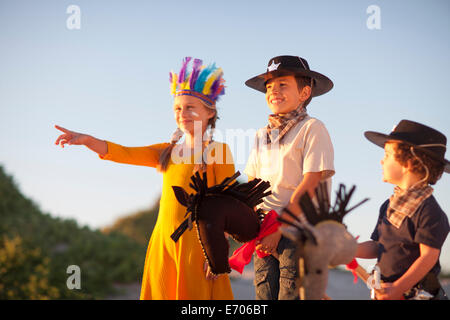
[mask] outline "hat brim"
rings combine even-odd
[[[444,170],[446,173],[450,173],[450,161],[446,160],[445,158],[443,159],[438,158],[435,154],[424,148],[419,147],[416,145],[412,143],[405,140],[401,140],[397,137],[395,137],[381,133],[372,131],[367,131],[363,133],[365,134],[364,135],[369,141],[382,148],[384,148],[385,143],[388,141],[400,141],[403,143],[413,146],[418,149],[419,149],[424,152],[437,161],[444,163]]]
[[[332,89],[334,85],[332,81],[326,76],[320,73],[314,71],[308,70],[300,69],[296,71],[292,70],[285,70],[266,72],[251,78],[244,83],[249,87],[264,93],[266,93],[266,89],[265,82],[271,78],[278,76],[281,74],[290,74],[296,76],[303,76],[313,78],[314,82],[312,90],[312,97],[320,96],[326,93]]]

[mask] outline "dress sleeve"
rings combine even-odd
[[[307,131],[303,149],[303,174],[310,172],[322,172],[322,179],[327,179],[334,175],[335,171],[334,166],[334,151],[331,139],[327,130],[323,123],[316,119],[310,126]]]
[[[156,167],[159,161],[159,158],[162,151],[165,148],[170,145],[167,143],[157,144],[141,147],[127,147],[107,141],[108,151],[106,155],[102,156],[99,155],[100,159],[104,160],[108,160],[120,163],[152,167]]]

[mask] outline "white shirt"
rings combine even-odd
[[[279,215],[284,207],[288,204],[293,193],[299,184],[302,182],[304,174],[310,172],[322,172],[322,180],[328,180],[328,188],[330,194],[331,186],[331,177],[335,174],[334,165],[334,151],[330,136],[324,125],[320,120],[308,116],[293,127],[292,127],[284,137],[282,143],[278,145],[267,144],[266,139],[266,127],[259,129],[256,134],[255,142],[245,169],[244,173],[250,177],[257,178],[270,182],[272,194],[264,198],[264,202],[257,207],[268,211],[274,209]]]

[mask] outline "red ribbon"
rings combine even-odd
[[[350,263],[346,265],[346,269],[351,271],[354,277],[354,283],[357,283],[358,278],[356,272],[354,271],[358,266],[358,264],[355,258],[350,262]]]
[[[237,271],[242,274],[244,267],[250,262],[252,258],[253,252],[255,252],[256,242],[262,239],[268,235],[276,232],[281,224],[277,219],[278,215],[275,210],[270,210],[266,215],[261,225],[260,232],[256,238],[246,243],[232,253],[234,254],[229,258],[229,263],[231,268]],[[262,258],[271,255],[258,250],[256,250],[258,257]]]
[[[346,269],[351,271],[354,277],[354,283],[357,283],[358,279],[358,277],[355,271],[355,270],[358,266],[358,264],[355,258],[353,258],[353,259],[350,263],[346,265]],[[354,239],[357,240],[359,239],[359,235]]]

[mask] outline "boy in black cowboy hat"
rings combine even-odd
[[[306,107],[312,98],[323,94],[332,89],[333,83],[329,78],[310,69],[306,60],[296,56],[278,56],[269,60],[267,71],[246,81],[246,85],[265,94],[267,104],[272,113],[269,117],[269,124],[259,130],[256,135],[255,143],[244,171],[249,179],[260,178],[271,183],[271,193],[258,208],[266,212],[274,210],[280,215],[286,206],[294,213],[300,214],[298,199],[306,192],[312,193],[321,180],[329,180],[334,174],[334,155],[333,146],[327,130],[322,122],[307,115]],[[254,255],[256,300],[278,299],[298,299],[298,260],[296,245],[277,231],[260,240],[256,247],[258,255]]]
[[[439,259],[440,251],[450,229],[448,219],[432,194],[433,188],[429,185],[434,185],[444,172],[450,173],[450,162],[444,158],[446,147],[446,137],[438,131],[416,122],[406,120],[402,120],[389,135],[369,131],[365,132],[365,137],[370,141],[379,146],[384,147],[385,155],[381,162],[383,173],[383,181],[396,185],[394,193],[380,208],[380,213],[376,227],[371,236],[372,240],[359,244],[356,256],[360,258],[378,258],[378,265],[381,275],[383,294],[377,296],[377,299],[398,299],[423,298],[446,299],[446,296],[437,279],[440,269]]]

